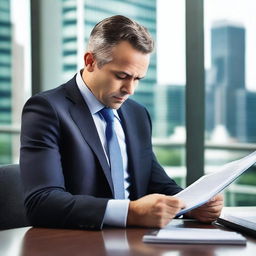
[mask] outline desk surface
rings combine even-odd
[[[146,244],[141,241],[144,234],[150,231],[149,229],[139,228],[116,229],[112,228],[106,228],[102,231],[91,231],[56,229],[34,228],[29,227],[23,228],[0,231],[0,256],[14,256],[18,255],[23,256],[57,256],[59,255],[64,256],[91,255],[96,256],[111,255],[109,256],[121,255],[144,256],[142,255],[167,256],[187,256],[193,255],[197,256],[201,255],[206,256],[234,256],[238,255],[240,256],[255,255],[256,247],[256,239],[246,236],[247,240],[247,245],[243,246],[239,245],[188,245],[184,244],[180,245],[162,244]],[[217,228],[222,228],[214,225],[201,224],[195,221],[186,221],[180,220],[184,227]]]

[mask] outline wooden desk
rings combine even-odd
[[[59,229],[30,228],[23,228],[0,231],[0,256],[14,256],[18,255],[23,256],[78,256],[82,255],[101,256],[107,255],[112,256],[125,256],[129,255],[136,256],[150,255],[159,256],[188,256],[192,255],[197,256],[239,256],[255,255],[256,249],[256,239],[247,236],[247,245],[243,246],[239,245],[192,245],[148,244],[142,243],[142,236],[150,229],[138,228],[116,229],[110,228],[106,228],[102,231],[65,230]],[[222,228],[217,226],[211,225],[201,224],[195,221],[180,221],[184,227],[217,228]]]

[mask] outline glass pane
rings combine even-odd
[[[0,165],[3,164],[17,163],[19,159],[19,137],[21,113],[25,100],[30,94],[30,41],[29,10],[29,1],[23,0],[1,0],[0,9]]]
[[[256,105],[256,76],[255,72],[256,58],[256,40],[255,33],[256,29],[255,8],[255,1],[247,0],[226,1],[216,0],[205,0],[205,58],[206,80],[206,147],[205,154],[206,172],[214,171],[215,167],[244,156],[256,149],[256,120],[254,116]],[[256,178],[255,167],[252,167],[233,184],[226,191],[226,205],[255,205],[256,201]]]
[[[185,25],[185,1],[176,0],[172,1],[158,0],[157,5],[157,83],[154,88],[155,100],[155,117],[153,120],[153,131],[155,146],[155,152],[161,164],[165,166],[166,172],[185,188],[185,177],[186,173],[185,160],[185,99]]]
[[[11,113],[12,109],[11,98],[11,68],[12,59],[11,46],[11,32],[12,26],[11,28],[10,7],[10,2],[6,0],[1,2],[0,9],[0,43],[1,41],[0,48],[0,103],[0,124],[11,124]]]
[[[11,71],[12,61],[12,54],[11,47],[12,37],[11,33],[12,29],[11,22],[11,18],[10,1],[5,0],[1,2],[0,9],[0,71],[0,126],[5,125],[10,125],[12,121],[12,103],[11,99],[12,93],[12,75]],[[0,133],[0,164],[11,163],[12,161],[12,146],[11,148],[12,139],[10,134],[6,134]]]
[[[0,134],[0,165],[2,165],[14,163],[18,163],[19,161],[19,150],[20,146],[19,137],[19,129],[18,129],[15,131],[10,132],[11,129],[7,129],[7,131],[5,132],[1,131]]]

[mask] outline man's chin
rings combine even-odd
[[[113,102],[109,104],[108,103],[108,107],[114,109],[119,109],[122,105],[124,102]]]
[[[118,110],[116,109],[119,109],[122,105],[123,103],[114,103],[116,104],[111,104],[110,108]]]

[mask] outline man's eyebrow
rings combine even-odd
[[[127,76],[132,77],[132,75],[124,71],[116,71],[116,73],[121,74],[123,74]]]
[[[133,77],[134,76],[124,71],[116,71],[116,73],[120,74],[124,74],[129,77]],[[141,77],[135,77],[135,79],[139,79],[140,80],[144,78],[145,76]]]

